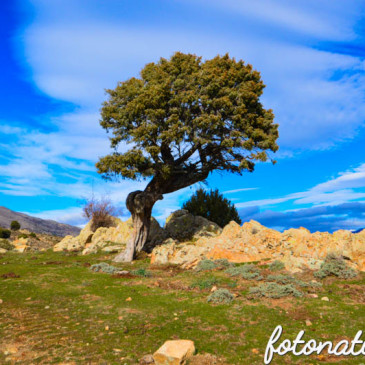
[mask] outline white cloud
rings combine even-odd
[[[238,189],[223,191],[222,194],[231,194],[240,192],[247,191],[257,190],[259,188],[241,188],[239,189]]]
[[[238,208],[242,208],[254,206],[271,206],[291,201],[297,205],[309,204],[318,205],[338,205],[346,202],[359,200],[360,199],[365,198],[365,192],[355,190],[357,189],[365,188],[365,164],[361,164],[361,165],[351,170],[339,174],[339,176],[326,182],[317,185],[306,191],[289,194],[282,197],[257,200],[250,201],[234,204]]]

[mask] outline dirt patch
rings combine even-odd
[[[9,272],[9,273],[2,274],[1,276],[3,279],[14,278],[20,278],[20,275],[18,275],[13,272]]]
[[[65,263],[61,261],[49,261],[44,263],[46,265],[61,265]]]
[[[155,287],[159,287],[163,289],[174,290],[182,290],[186,291],[187,290],[191,290],[191,288],[182,282],[180,281],[172,281],[172,282],[157,280],[154,284]]]
[[[195,356],[194,356],[190,359],[189,360],[188,364],[191,365],[228,365],[228,363],[226,363],[224,359],[216,357],[216,356],[209,354],[200,354]]]
[[[114,274],[110,276],[113,278],[118,278],[133,279],[138,277],[129,273],[125,274]]]
[[[293,319],[297,321],[303,321],[308,320],[312,321],[316,319],[315,317],[308,312],[306,308],[302,307],[297,307],[299,308],[291,309],[288,312],[288,316]]]

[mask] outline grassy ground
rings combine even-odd
[[[301,329],[306,329],[305,339],[338,341],[345,338],[352,339],[358,330],[362,329],[365,316],[365,275],[360,276],[354,280],[341,281],[330,278],[323,280],[323,287],[315,289],[300,289],[306,294],[310,292],[318,294],[319,298],[310,297],[273,299],[254,299],[248,293],[249,287],[254,286],[259,282],[230,277],[222,271],[197,272],[180,270],[172,267],[151,268],[147,259],[136,261],[133,265],[119,264],[120,268],[128,270],[146,268],[152,273],[152,277],[114,277],[108,274],[92,272],[88,266],[100,262],[110,262],[112,256],[98,255],[81,255],[47,252],[18,254],[10,253],[0,256],[0,323],[0,363],[47,364],[136,364],[143,355],[152,353],[168,339],[190,339],[194,341],[199,354],[210,354],[216,356],[209,359],[203,356],[193,364],[263,364],[263,357],[267,342],[274,328],[279,324],[284,327],[284,338],[294,338]],[[283,357],[275,356],[273,364],[324,364],[336,362],[343,364],[360,364],[365,362],[364,358],[339,358],[324,356],[294,357],[287,355]],[[215,305],[206,302],[212,283],[220,288],[227,288],[237,296],[231,304]],[[301,279],[309,280],[314,278],[306,272]],[[329,296],[330,302],[321,301],[322,296]],[[306,326],[306,319],[313,324]]]

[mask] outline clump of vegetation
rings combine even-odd
[[[228,269],[224,272],[233,277],[235,276],[239,276],[247,280],[261,280],[264,278],[260,275],[260,271],[255,265],[251,264],[247,264],[245,265],[232,267]]]
[[[270,282],[275,282],[279,284],[285,285],[290,284],[296,285],[300,287],[306,288],[313,287],[318,287],[322,286],[322,284],[317,282],[305,282],[289,275],[285,274],[279,274],[277,275],[268,275],[266,279]]]
[[[184,203],[182,208],[188,210],[192,214],[196,216],[201,216],[217,224],[221,227],[223,227],[228,224],[232,220],[240,224],[242,223],[237,211],[233,203],[223,196],[217,189],[213,191],[208,192],[201,188],[194,193],[189,200]]]
[[[90,265],[90,270],[94,271],[95,272],[102,272],[110,274],[113,274],[120,270],[119,269],[113,266],[103,262],[101,263],[95,264],[91,266]]]
[[[218,260],[214,260],[214,264],[215,263],[217,268],[220,269],[226,269],[233,266],[233,264],[232,263],[227,260],[229,259],[216,259]]]
[[[217,283],[217,279],[213,277],[209,278],[196,280],[194,283],[192,283],[190,287],[193,288],[198,288],[201,290],[207,289],[210,288]]]
[[[314,276],[322,279],[329,276],[334,276],[345,279],[353,278],[357,276],[357,272],[353,268],[349,267],[345,261],[342,256],[338,256],[334,254],[329,254],[321,265],[320,270],[314,273]]]
[[[233,266],[232,262],[231,264],[227,259],[219,259],[215,260],[203,259],[198,264],[196,268],[196,271],[208,271],[216,269],[220,269],[221,270],[226,269]]]
[[[91,199],[87,200],[83,208],[83,213],[84,217],[85,217],[91,221],[91,230],[94,231],[101,227],[109,227],[113,226],[114,222],[114,217],[115,217],[121,214],[120,210],[115,207],[110,200],[104,197],[98,199],[93,196]]]
[[[263,283],[256,287],[252,287],[249,289],[249,293],[259,297],[264,297],[276,299],[288,296],[301,297],[303,294],[298,290],[291,284],[282,285],[274,282],[267,283]]]
[[[18,231],[21,227],[20,223],[18,221],[14,220],[15,221],[12,221],[10,225],[10,229],[13,231]]]
[[[284,263],[278,260],[276,260],[272,262],[269,266],[269,270],[274,271],[279,271],[285,268],[285,267]]]
[[[215,304],[228,304],[232,302],[234,298],[234,295],[226,289],[218,289],[208,296],[207,301]]]
[[[37,233],[31,232],[29,235],[29,237],[34,238],[38,240],[39,240],[39,239],[36,234]]]
[[[1,238],[5,239],[10,238],[11,234],[11,231],[8,229],[0,228],[0,238]]]
[[[196,271],[207,271],[216,269],[217,267],[216,263],[214,261],[207,259],[202,259],[198,264],[196,268]]]
[[[0,248],[4,249],[8,251],[12,250],[16,247],[14,245],[10,243],[7,239],[0,239]]]
[[[29,237],[28,234],[24,233],[21,233],[18,237],[18,238],[22,238],[27,239]]]
[[[144,268],[139,268],[141,269],[133,270],[132,269],[131,274],[136,276],[145,277],[151,277],[152,275],[152,273]]]

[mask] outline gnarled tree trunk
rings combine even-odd
[[[144,247],[147,241],[150,229],[152,208],[157,200],[163,199],[161,194],[152,193],[147,191],[136,191],[129,194],[126,201],[127,209],[131,212],[133,223],[133,234],[131,238],[127,243],[126,249],[114,258],[114,262],[130,262],[134,259],[136,254],[144,249]]]

